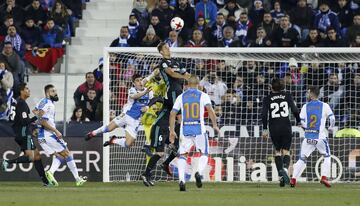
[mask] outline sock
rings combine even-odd
[[[76,166],[75,162],[72,156],[68,156],[66,159],[66,162],[68,167],[72,173],[75,179],[76,180],[80,179],[79,178],[78,170]]]
[[[25,163],[29,163],[32,161],[28,158],[30,157],[24,156],[20,156],[16,158],[11,160],[7,160],[7,161],[9,164],[13,164],[16,163],[14,164]]]
[[[324,157],[324,161],[321,167],[321,176],[329,177],[330,176],[331,162],[330,156],[326,157]]]
[[[157,154],[156,154],[154,155],[153,155],[150,159],[145,171],[145,174],[148,176],[152,175],[151,174],[152,169],[156,166],[157,162],[161,157]]]
[[[101,127],[93,131],[92,131],[94,135],[96,135],[109,132],[109,130],[107,126],[105,125]]]
[[[45,173],[43,165],[41,160],[36,160],[35,162],[34,160],[34,165],[37,172],[43,183],[47,184],[49,183],[45,175]]]
[[[208,156],[206,155],[202,155],[199,159],[198,167],[198,171],[201,176],[202,176],[205,169],[208,163]]]
[[[54,155],[53,158],[53,160],[51,166],[49,170],[52,174],[54,174],[60,166],[63,160],[63,158],[58,157]]]
[[[280,177],[280,172],[283,168],[283,161],[282,156],[275,156],[275,161],[276,167],[278,171]]]
[[[306,164],[304,160],[300,159],[294,164],[293,168],[294,168],[293,174],[293,178],[298,179],[296,178],[300,177],[303,171],[306,167]]]
[[[165,160],[163,164],[169,165],[170,163],[176,156],[172,151],[166,160]]]
[[[122,147],[127,148],[128,146],[126,144],[126,138],[119,138],[121,139],[117,139],[113,140],[113,143],[121,146]]]
[[[289,168],[290,160],[290,156],[288,155],[284,155],[283,158],[283,168],[289,169],[287,168]]]
[[[179,178],[179,182],[181,182],[181,181],[185,183],[185,172],[187,163],[186,162],[186,158],[183,156],[181,156],[178,161],[178,170]]]

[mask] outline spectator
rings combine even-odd
[[[319,2],[319,10],[315,17],[314,24],[314,25],[320,32],[321,37],[324,38],[325,38],[327,29],[329,26],[333,27],[336,31],[338,34],[340,31],[340,27],[339,20],[337,16],[334,12],[330,10],[328,3],[326,0],[323,0]]]
[[[96,121],[96,114],[99,104],[100,106],[99,102],[96,97],[96,90],[92,88],[90,88],[89,90],[88,88],[87,97],[82,101],[81,102],[81,108],[82,108],[86,118],[87,118],[91,121]]]
[[[181,38],[182,37],[179,37],[176,31],[170,31],[169,34],[169,38],[164,41],[168,44],[169,47],[181,47],[183,46],[183,42]]]
[[[271,14],[269,12],[265,12],[264,15],[262,23],[259,25],[264,28],[268,37],[271,39],[273,35],[273,33],[276,29],[277,31],[278,26],[272,18]]]
[[[148,26],[148,21],[150,16],[147,8],[148,6],[147,1],[145,0],[133,0],[133,11],[132,9],[131,13],[134,13],[142,28],[147,28]]]
[[[273,39],[273,45],[279,47],[291,47],[298,46],[299,42],[299,34],[297,30],[291,27],[291,22],[290,24],[289,16],[285,16],[281,18],[280,22],[280,26],[275,32],[274,30]]]
[[[310,68],[308,68],[308,72],[306,74],[306,78],[305,78],[307,87],[308,86],[313,86],[322,87],[325,85],[326,77],[326,73],[324,68],[317,62],[315,61],[310,64]]]
[[[204,17],[201,15],[199,16],[198,17],[194,26],[194,29],[192,30],[199,30],[203,32],[204,33],[205,31],[206,33],[208,29],[207,24]]]
[[[126,26],[122,26],[120,30],[120,36],[111,42],[110,47],[133,47],[137,44],[135,39],[131,37],[131,35],[129,33],[129,28]]]
[[[158,16],[154,16],[154,14],[151,18],[150,22],[150,26],[151,24],[154,30],[155,28],[155,32],[160,39],[162,40],[166,39],[166,37],[168,30],[165,30],[163,26],[161,24]]]
[[[156,34],[155,30],[151,24],[147,29],[146,34],[141,43],[141,46],[144,47],[155,47],[160,43],[160,39]]]
[[[97,81],[101,83],[103,83],[103,59],[102,57],[99,59],[98,66],[96,69],[94,69],[93,73],[96,80]]]
[[[256,73],[258,69],[257,68],[257,62],[253,61],[244,61],[242,67],[238,68],[238,72],[237,73],[246,77],[244,80],[245,80],[245,84],[250,86],[254,84],[255,74]]]
[[[70,16],[65,5],[59,0],[56,0],[55,5],[52,9],[50,13],[50,18],[54,19],[54,23],[61,28],[64,33],[65,34],[70,32],[69,29],[69,20]],[[69,34],[68,36],[70,36]]]
[[[72,123],[80,123],[87,122],[91,121],[85,116],[85,113],[84,113],[82,108],[80,107],[76,107],[73,111],[70,121]]]
[[[40,47],[51,48],[61,48],[64,39],[63,32],[55,24],[54,20],[50,18],[47,21],[46,26],[43,28],[42,33],[42,42],[43,42],[40,46]]]
[[[325,40],[323,45],[327,47],[343,47],[347,46],[346,44],[337,33],[335,29],[332,27],[328,27],[327,32],[327,39]]]
[[[300,33],[301,39],[303,41],[306,39],[309,33],[309,30],[312,26],[314,21],[314,14],[311,8],[307,6],[307,1],[305,0],[298,0],[297,5],[295,8],[290,11],[290,18],[295,28],[297,28]]]
[[[224,15],[222,13],[218,13],[217,15],[215,24],[211,26],[210,31],[209,38],[207,38],[209,43],[209,46],[213,46],[213,47],[217,46],[217,42],[223,38],[223,28],[225,27],[225,23],[226,24]]]
[[[216,72],[211,72],[203,78],[200,82],[200,87],[204,88],[206,92],[209,96],[211,100],[212,101],[216,104],[214,105],[220,105],[221,103],[222,98],[225,94],[228,88],[227,87],[225,83],[221,81],[221,80],[216,74]]]
[[[235,82],[234,83],[232,89],[235,93],[235,94],[241,101],[245,100],[247,94],[249,89],[244,83],[244,80],[243,76],[236,76]]]
[[[236,0],[226,0],[226,5],[222,8],[218,12],[224,14],[225,18],[228,20],[235,22],[240,18],[240,14],[247,11],[238,4],[237,5]]]
[[[22,36],[25,43],[25,46],[26,50],[32,50],[32,49],[37,47],[41,44],[42,40],[41,36],[41,32],[40,28],[36,26],[34,20],[31,18],[33,17],[27,17],[25,23],[22,28],[21,31],[21,36]]]
[[[8,27],[14,25],[13,17],[11,16],[7,16],[4,21],[3,25],[1,25],[0,30],[1,41],[3,41],[5,37],[6,36],[8,31]]]
[[[51,9],[52,8],[55,6],[55,0],[40,0],[41,5],[43,9],[47,12],[49,12]]]
[[[239,121],[241,118],[241,102],[231,90],[229,90],[224,94],[222,104],[215,107],[221,115],[220,118],[222,125],[222,126],[227,125],[235,125],[240,126],[240,122]]]
[[[253,23],[255,28],[262,22],[264,13],[263,2],[262,0],[254,0],[254,4],[253,8],[249,11],[249,18]]]
[[[159,20],[161,25],[164,30],[165,35],[166,34],[171,30],[170,27],[170,22],[174,15],[174,10],[171,8],[170,8],[167,0],[159,0],[157,8],[152,11],[151,15],[154,16],[158,16]],[[162,40],[166,39],[163,36]]]
[[[262,27],[258,27],[257,30],[256,37],[255,41],[252,41],[249,46],[252,47],[270,47],[272,43],[268,36],[267,35],[265,29]]]
[[[203,37],[203,32],[197,29],[196,28],[193,32],[192,37],[190,40],[188,40],[187,44],[184,46],[189,47],[207,47],[207,43],[205,39]]]
[[[24,9],[26,7],[31,4],[33,0],[19,0],[16,2],[17,6],[18,6]]]
[[[83,0],[61,0],[66,7],[72,12],[71,16],[77,19],[82,19],[82,5]]]
[[[322,40],[317,29],[315,28],[310,28],[308,37],[301,43],[302,48],[303,47],[318,47],[323,45]]]
[[[215,22],[216,21],[217,9],[216,5],[210,0],[201,0],[196,4],[195,9],[195,21],[196,19],[196,22],[200,15],[204,17],[205,21],[205,23],[209,25],[213,25]]]
[[[47,14],[42,7],[40,3],[40,0],[33,0],[32,4],[27,7],[26,8],[25,12],[27,17],[31,17],[34,21],[37,26],[41,26],[46,22],[47,18]]]
[[[12,42],[5,42],[4,45],[2,52],[0,55],[0,61],[5,62],[7,70],[7,71],[11,72],[14,80],[14,84],[15,88],[23,81],[25,73],[25,68],[24,63],[21,59],[19,55],[15,52],[11,43]]]
[[[13,81],[13,77],[11,72],[7,71],[5,64],[5,62],[0,62],[0,120],[8,120],[10,109],[11,103],[11,99],[13,95],[12,88],[14,83]]]
[[[252,21],[248,19],[248,14],[246,13],[242,13],[240,16],[239,20],[236,25],[235,34],[236,37],[244,43],[242,44],[247,44],[247,40],[252,38],[254,36],[251,34],[251,30],[253,27],[253,23]]]
[[[356,14],[353,19],[353,25],[348,28],[348,31],[346,37],[347,35],[347,41],[350,42],[354,42],[355,39],[358,34],[360,34],[360,14]]]
[[[182,39],[186,41],[191,38],[192,33],[192,29],[195,23],[195,13],[194,8],[190,6],[189,0],[178,0],[178,5],[176,6],[174,16],[177,16],[184,20],[184,26],[180,33],[180,35],[182,38]]]
[[[196,59],[194,60],[195,68],[195,74],[201,79],[202,79],[208,74],[208,70],[205,66],[205,64],[204,60],[200,59]]]
[[[96,101],[100,102],[100,99],[102,95],[103,91],[103,87],[101,83],[95,80],[95,77],[93,73],[91,72],[87,72],[85,78],[86,76],[86,82],[85,82],[78,87],[74,93],[74,97],[75,105],[77,106],[81,106],[81,103],[82,99],[87,100],[87,93],[89,89],[94,89],[96,92]]]
[[[302,74],[297,62],[295,59],[296,58],[290,58],[288,64],[284,64],[280,67],[279,76],[281,78],[283,78],[285,74],[289,73],[291,76],[291,78],[293,85],[300,86],[304,85],[303,84],[303,74]]]
[[[351,1],[345,0],[337,0],[337,4],[335,8],[334,7],[334,11],[337,15],[339,20],[341,32],[338,34],[342,36],[340,37],[345,37],[345,36],[348,26],[349,28],[352,24],[353,19],[354,15],[353,11],[351,8]]]
[[[351,75],[352,71],[351,68],[347,67],[345,63],[343,62],[336,64],[336,67],[332,68],[328,68],[326,71],[326,73],[330,75],[331,74],[336,74],[338,78],[339,82],[339,84],[344,85],[349,85],[351,82]]]
[[[226,64],[225,60],[219,60],[216,66],[217,76],[226,84],[228,88],[232,88],[236,78],[236,71],[234,67],[227,65]]]
[[[346,101],[352,110],[353,109],[359,109],[360,107],[360,73],[355,73],[351,82],[348,86],[347,84],[346,97]]]
[[[136,42],[138,42],[144,37],[145,33],[144,29],[140,24],[138,21],[136,16],[135,13],[131,13],[129,17],[128,30],[129,30],[130,38],[134,40],[134,44]]]
[[[327,85],[326,85],[320,89],[320,93],[319,98],[323,101],[328,103],[333,110],[335,110],[339,104],[341,99],[344,94],[344,86],[341,86],[337,75],[333,73],[329,75],[328,81]]]
[[[355,40],[354,39],[351,43],[350,41],[350,47],[360,47],[360,32],[358,35],[357,33]]]
[[[14,24],[17,26],[21,26],[21,25],[23,22],[24,15],[24,11],[22,7],[17,6],[15,0],[6,0],[6,3],[1,6],[0,9],[1,19],[4,19],[5,16],[12,16],[14,19]]]
[[[24,55],[25,49],[25,43],[22,39],[21,37],[17,32],[16,26],[12,25],[8,27],[7,37],[6,35],[5,38],[4,42],[11,42],[12,45],[14,49],[19,55],[21,57],[25,56]]]
[[[219,40],[218,39],[217,46],[220,47],[242,47],[244,46],[242,41],[241,41],[236,37],[234,35],[234,29],[232,27],[228,26],[226,26],[223,30],[223,38]]]
[[[279,0],[276,0],[273,7],[274,9],[270,11],[270,13],[272,17],[272,18],[276,24],[280,24],[280,20],[284,15],[285,17],[285,13],[281,8],[281,4]]]

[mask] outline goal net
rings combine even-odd
[[[270,49],[256,48],[177,48],[171,50],[172,57],[177,59],[188,72],[196,74],[200,77],[202,89],[211,97],[221,131],[220,135],[215,134],[208,121],[208,127],[210,147],[209,163],[204,178],[208,181],[241,181],[258,182],[279,181],[274,161],[274,150],[270,139],[264,140],[261,136],[262,129],[261,112],[263,97],[269,93],[269,82],[275,77],[284,79],[286,90],[291,93],[299,110],[306,101],[306,92],[308,87],[313,85],[321,88],[320,99],[328,103],[334,111],[336,118],[336,130],[341,130],[344,135],[337,137],[333,134],[329,134],[330,149],[332,154],[331,181],[358,181],[360,177],[360,136],[355,135],[356,130],[342,130],[346,128],[359,129],[360,115],[360,72],[358,68],[360,61],[360,50],[352,48],[339,49],[303,48],[274,48]],[[161,57],[155,48],[104,48],[104,124],[108,123],[112,116],[120,114],[123,106],[126,102],[128,89],[132,86],[131,77],[135,72],[145,76],[150,74],[153,68],[160,63]],[[146,166],[145,154],[141,150],[145,142],[144,132],[141,127],[134,148],[121,148],[116,145],[104,149],[103,165],[104,181],[137,181]],[[321,156],[316,150],[307,161],[307,166],[300,181],[318,181],[322,160]],[[288,173],[292,174],[292,166],[299,157],[301,143],[304,137],[304,129],[295,126],[294,117],[291,117],[293,124],[293,143],[291,149],[291,163]],[[199,155],[194,149],[189,155],[186,177],[192,181]],[[168,177],[158,166],[154,174],[155,180],[172,180],[177,178],[177,158],[171,164],[171,169],[175,177]],[[124,136],[126,132],[121,128],[112,133],[118,136]],[[108,140],[110,134],[105,134],[104,141]]]

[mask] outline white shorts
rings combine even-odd
[[[185,137],[186,136],[181,136],[179,140],[179,151],[180,155],[184,154],[189,153],[193,145],[194,146],[195,146],[197,150],[206,155],[209,153],[209,144],[208,137],[206,133],[203,134],[195,136],[191,136]]]
[[[302,143],[301,148],[301,153],[300,158],[306,158],[310,156],[315,149],[317,149],[318,150],[320,154],[324,155],[326,157],[331,155],[330,152],[330,148],[327,139],[307,139],[305,138]]]
[[[67,149],[67,143],[62,139],[58,139],[54,134],[49,136],[47,135],[43,138],[39,138],[38,141],[40,145],[46,154],[50,155],[52,154],[61,152]]]
[[[118,127],[125,127],[125,131],[129,133],[135,140],[137,137],[138,130],[140,122],[140,121],[133,118],[128,115],[123,113],[124,114],[122,114],[118,116],[113,120]]]

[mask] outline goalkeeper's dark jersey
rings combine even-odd
[[[166,59],[163,58],[159,66],[160,73],[162,77],[165,82],[167,87],[167,91],[171,91],[178,90],[182,91],[183,87],[184,81],[185,80],[181,79],[174,78],[169,75],[165,72],[165,69],[170,68],[174,70],[174,71],[178,73],[183,74],[187,71],[186,70],[181,68],[180,65],[180,63],[175,59],[174,58]]]

